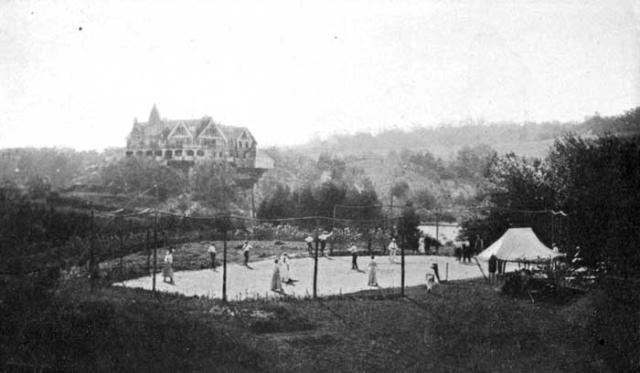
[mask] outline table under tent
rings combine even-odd
[[[484,261],[489,261],[492,255],[495,255],[498,261],[498,273],[504,273],[505,263],[512,262],[522,264],[526,266],[533,264],[552,264],[554,260],[565,255],[554,251],[542,243],[535,234],[532,229],[528,228],[510,228],[496,241],[486,249],[479,254],[477,258]]]

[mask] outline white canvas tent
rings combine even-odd
[[[500,260],[506,261],[531,262],[537,262],[548,261],[562,255],[553,251],[542,243],[535,234],[531,228],[510,228],[499,239],[478,255],[479,259],[487,261],[493,254]]]

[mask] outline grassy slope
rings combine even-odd
[[[378,299],[353,297],[328,299],[320,304],[307,302],[296,307],[319,324],[326,320],[334,320],[327,331],[324,335],[303,338],[282,345],[278,360],[279,367],[286,371],[295,371],[299,368],[309,371],[428,371],[432,372],[463,371],[488,372],[584,372],[595,368],[599,363],[592,363],[586,349],[585,330],[567,317],[562,308],[534,305],[525,301],[516,301],[499,296],[496,292],[480,282],[458,282],[442,286],[433,294],[426,294],[422,288],[409,289],[407,299],[394,298]],[[340,315],[340,321],[336,321],[336,315]],[[296,356],[294,362],[288,356]]]
[[[589,302],[583,298],[564,306],[533,304],[527,300],[515,300],[502,296],[481,281],[446,283],[428,295],[423,288],[409,288],[405,300],[388,290],[364,292],[353,296],[337,296],[321,300],[245,301],[225,307],[218,301],[163,294],[156,297],[144,291],[109,287],[92,294],[83,286],[62,291],[51,305],[36,305],[31,318],[26,314],[15,315],[18,320],[29,320],[26,336],[30,353],[28,360],[79,371],[148,371],[317,372],[416,371],[442,372],[461,371],[486,372],[582,372],[600,369],[600,365],[589,352],[590,343],[584,323],[591,311]],[[4,345],[22,341],[12,339]]]

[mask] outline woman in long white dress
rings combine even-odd
[[[425,253],[425,239],[424,235],[420,235],[419,240],[419,242],[418,251],[423,254]]]
[[[279,264],[277,259],[275,259],[275,261],[271,283],[271,290],[274,291],[281,292],[282,288]]]
[[[170,284],[174,284],[173,267],[172,269],[173,259],[173,248],[169,248],[164,258],[163,277],[163,282],[166,282]],[[168,277],[169,281],[166,281]]]
[[[371,259],[371,260],[368,265],[369,269],[368,284],[368,286],[373,286],[378,287],[376,270],[377,264],[375,260],[375,256],[373,255],[372,254]]]

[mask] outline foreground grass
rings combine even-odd
[[[275,301],[253,300],[225,305],[216,300],[165,294],[153,295],[142,290],[119,288],[104,288],[92,293],[84,286],[66,286],[51,297],[23,294],[23,309],[8,307],[15,299],[2,298],[2,363],[14,367],[25,364],[53,371],[136,371],[315,372],[401,372],[571,372],[608,371],[592,348],[597,338],[589,332],[589,322],[594,307],[590,295],[562,305],[533,304],[528,300],[517,300],[503,296],[480,280],[443,284],[429,295],[421,288],[408,288],[406,298],[400,298],[395,290],[368,291],[348,296],[335,296],[320,300],[296,299]]]

